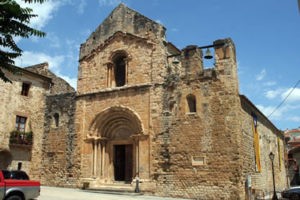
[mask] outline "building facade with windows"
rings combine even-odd
[[[239,94],[235,46],[230,38],[213,41],[211,47],[214,51],[215,63],[214,68],[204,69],[202,49],[195,44],[180,50],[166,40],[164,27],[120,3],[80,47],[80,66],[79,66],[75,124],[80,150],[80,159],[81,183],[92,188],[113,187],[128,187],[134,189],[138,180],[140,190],[162,196],[167,196],[209,199],[225,199],[266,198],[273,193],[271,162],[269,158],[270,151],[275,155],[274,165],[277,190],[281,190],[287,186],[284,162],[284,151],[283,134],[244,96]]]
[[[299,186],[300,184],[299,166],[300,164],[300,128],[294,128],[296,129],[285,130],[284,134],[285,136],[285,140],[287,147],[287,159],[288,173],[289,181],[291,186]]]
[[[1,116],[0,124],[1,122],[0,131],[0,146],[1,168],[6,168],[9,164],[13,169],[21,168],[27,171],[36,171],[37,174],[40,174],[40,170],[34,167],[41,165],[42,136],[44,131],[44,119],[45,99],[50,90],[52,82],[50,78],[19,68],[21,75],[14,75],[7,72],[5,73],[10,79],[12,83],[0,81],[0,88],[1,92],[0,101]]]
[[[21,169],[27,172],[31,178],[51,183],[54,185],[60,185],[63,180],[66,186],[68,183],[68,172],[73,170],[73,164],[70,168],[70,163],[74,163],[73,154],[73,145],[68,144],[74,141],[73,120],[75,105],[75,91],[68,83],[51,72],[48,68],[48,63],[42,63],[25,68],[19,68],[20,74],[12,74],[5,71],[6,76],[12,81],[12,83],[0,81],[0,89],[1,93],[0,102],[0,107],[1,111],[0,118],[0,168],[17,169]],[[60,180],[52,181],[50,173],[58,169],[62,174]],[[51,159],[56,161],[51,164]]]

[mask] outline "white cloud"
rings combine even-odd
[[[273,86],[277,84],[277,82],[275,81],[269,81],[262,84],[265,86]]]
[[[163,23],[160,19],[158,19],[156,20],[154,21],[160,24],[163,25]]]
[[[101,6],[115,6],[119,4],[120,2],[121,4],[121,0],[99,0],[100,7]]]
[[[48,33],[47,32],[46,40],[47,38],[50,42],[49,46],[55,48],[60,48],[61,46],[61,42],[59,37],[54,33],[50,33],[52,32]]]
[[[64,56],[50,56],[47,54],[38,52],[24,51],[22,54],[22,56],[17,58],[15,61],[15,65],[18,66],[24,67],[41,63],[46,62],[50,63],[49,64],[49,69],[50,69],[55,72],[58,72],[60,67],[64,61]]]
[[[298,116],[292,116],[294,117],[289,117],[289,121],[290,119],[291,121],[300,123],[300,117]]]
[[[282,116],[283,109],[277,109],[274,113],[275,108],[274,106],[270,106],[256,105],[257,108],[263,113],[264,113],[265,116],[269,116],[273,111],[272,118],[278,118]]]
[[[60,70],[63,65],[65,61],[65,56],[60,56],[62,55],[56,56],[51,56],[47,54],[43,53],[37,52],[24,51],[21,57],[18,57],[15,61],[15,65],[18,66],[25,67],[38,64],[40,63],[47,62],[49,63],[49,69],[58,76],[62,78],[68,82],[72,87],[76,88],[77,82],[77,77],[72,77],[66,76],[61,74]]]
[[[257,81],[261,81],[265,76],[266,75],[266,71],[264,68],[260,73],[256,75],[256,79]]]
[[[266,92],[265,93],[265,97],[269,99],[273,99],[277,98],[281,93],[282,95],[283,89],[280,88],[276,90],[270,90]]]
[[[79,14],[83,14],[85,10],[86,4],[87,6],[86,0],[80,0],[79,4],[78,5],[77,11]]]
[[[288,96],[287,101],[291,103],[292,102],[296,102],[296,101],[300,102],[300,88],[295,88],[293,91],[293,88],[289,88],[289,89],[285,91],[285,92],[281,94],[281,98],[284,99]]]
[[[32,9],[33,9],[33,14],[37,14],[38,16],[30,19],[30,26],[35,27],[33,28],[39,29],[43,28],[48,22],[49,20],[53,18],[53,13],[58,9],[61,4],[62,3],[58,1],[48,0],[41,4],[37,3],[33,3],[29,4],[21,0],[17,0],[17,3],[19,3],[21,7],[28,7]]]
[[[76,89],[77,87],[77,76],[76,78],[72,78],[61,74],[60,73],[56,73],[58,74],[56,75],[60,77],[69,83],[72,87]]]

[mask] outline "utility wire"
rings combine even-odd
[[[294,87],[292,89],[288,94],[278,106],[268,115],[268,119],[281,105],[282,107],[282,105],[287,99],[295,89],[300,82],[300,80],[298,80]]]

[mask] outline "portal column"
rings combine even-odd
[[[100,147],[101,151],[101,158],[100,167],[101,165],[100,170],[100,177],[103,178],[104,178],[104,174],[105,162],[105,156],[106,146],[107,138],[100,138],[100,143],[101,143]]]
[[[96,175],[96,172],[97,168],[96,170],[97,166],[97,141],[95,140],[94,139],[92,144],[93,146],[93,177],[97,176]]]

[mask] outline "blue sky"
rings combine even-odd
[[[16,65],[21,66],[33,65],[43,62],[48,62],[52,71],[67,80],[72,86],[76,87],[79,50],[80,46],[97,27],[121,1],[129,7],[162,24],[167,28],[167,40],[181,49],[188,45],[195,45],[202,46],[210,44],[217,39],[231,37],[236,46],[239,78],[240,93],[245,95],[267,116],[273,113],[269,118],[278,128],[282,130],[300,127],[300,83],[296,87],[283,104],[273,112],[276,107],[281,103],[300,79],[300,12],[298,11],[297,0],[282,1],[278,0],[255,0],[249,1],[231,0],[124,0],[51,0],[41,5],[37,4],[23,4],[28,7],[32,7],[39,16],[32,21],[31,25],[48,33],[45,38],[17,39],[19,44],[24,51],[23,56],[16,60]],[[204,63],[209,67],[212,63]]]

